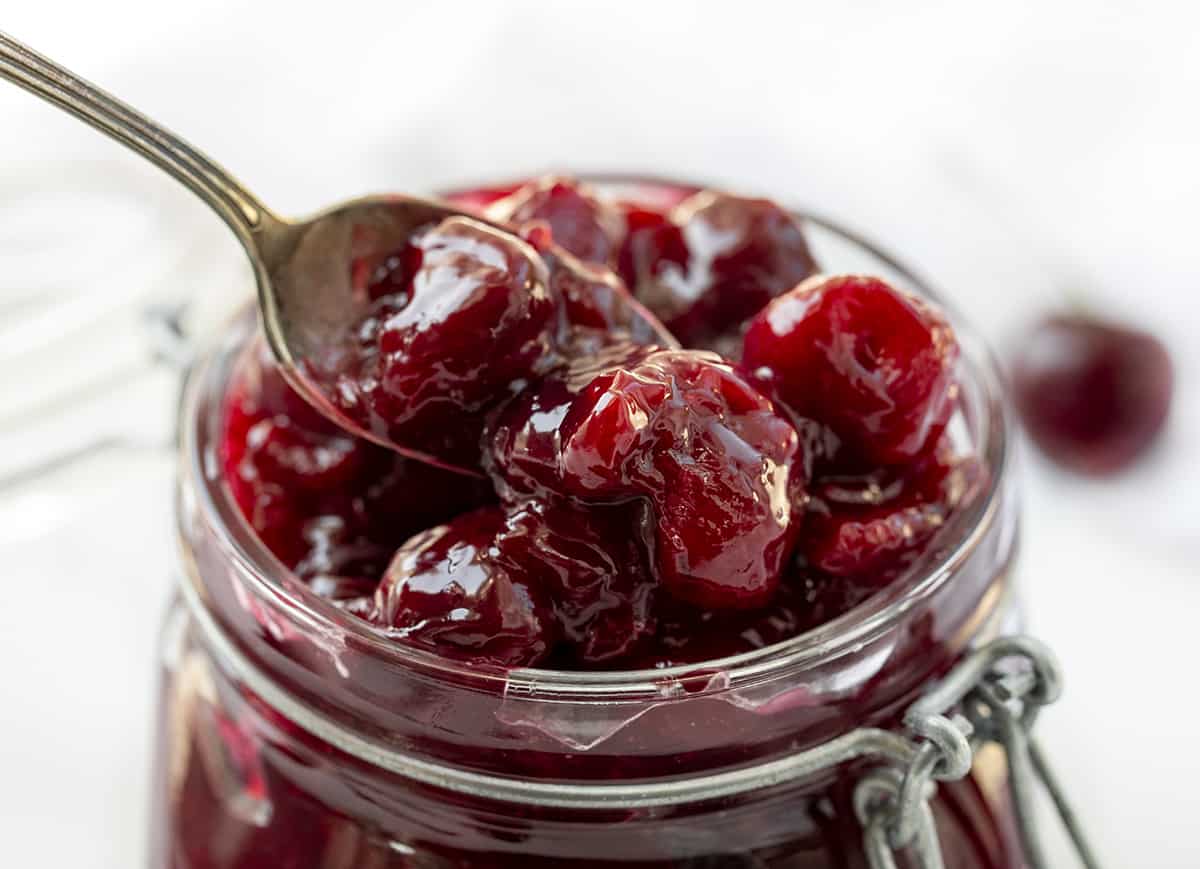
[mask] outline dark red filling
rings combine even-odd
[[[354,277],[373,305],[360,324],[335,394],[342,411],[408,451],[479,475],[455,473],[359,440],[334,427],[291,392],[260,349],[246,355],[230,387],[222,448],[224,471],[239,507],[267,547],[312,587],[399,641],[455,658],[508,666],[615,669],[694,662],[765,647],[839,616],[903,572],[982,485],[987,471],[975,460],[955,457],[943,433],[957,400],[955,338],[939,312],[874,278],[840,277],[804,281],[817,271],[799,220],[773,203],[701,191],[620,203],[567,179],[552,177],[509,191],[475,191],[459,200],[492,219],[510,222],[514,236],[462,217],[424,228],[401,250],[386,253]]]

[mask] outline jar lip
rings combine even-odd
[[[218,539],[237,563],[240,575],[258,596],[286,607],[288,613],[319,635],[352,638],[355,646],[383,659],[425,673],[524,698],[569,701],[662,698],[664,685],[701,675],[722,677],[687,692],[689,696],[748,687],[784,673],[827,662],[858,650],[943,586],[971,553],[993,523],[1012,451],[1010,411],[1003,397],[1000,369],[990,349],[945,299],[899,260],[839,223],[808,211],[793,211],[799,218],[865,250],[905,279],[913,289],[937,302],[952,321],[961,346],[964,370],[981,391],[980,448],[990,470],[985,489],[970,508],[951,520],[941,534],[954,544],[924,553],[903,575],[836,619],[778,643],[736,655],[658,669],[598,671],[569,671],[534,668],[509,669],[454,660],[423,649],[402,645],[316,594],[273,555],[246,522],[220,472],[214,431],[197,430],[218,426],[223,406],[222,396],[216,395],[216,412],[200,419],[207,386],[210,392],[219,361],[230,365],[255,322],[247,310],[237,317],[243,320],[189,375],[181,408],[180,471],[193,482],[203,514],[216,521]],[[621,178],[622,183],[637,184],[647,179]],[[614,182],[616,176],[584,176]],[[653,179],[648,182],[692,186]],[[197,574],[183,581],[200,581]]]

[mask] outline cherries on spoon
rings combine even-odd
[[[343,428],[402,453],[428,459],[452,469],[476,473],[472,464],[418,443],[398,443],[384,425],[373,425],[369,414],[354,414],[354,405],[334,391],[344,383],[348,339],[369,314],[373,300],[354,279],[373,263],[380,268],[391,253],[407,250],[428,228],[450,225],[459,247],[474,247],[475,251],[443,252],[443,264],[452,269],[469,270],[474,266],[462,258],[476,256],[477,286],[494,308],[503,307],[504,288],[536,297],[544,292],[545,270],[533,249],[519,238],[447,204],[405,195],[372,195],[342,202],[305,220],[287,220],[271,212],[225,170],[197,149],[114,97],[0,31],[0,76],[74,115],[157,165],[193,191],[225,221],[245,249],[253,267],[263,328],[269,346],[288,382],[308,401]],[[498,251],[509,261],[502,275],[486,268]]]

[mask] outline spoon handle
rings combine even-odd
[[[181,138],[146,117],[120,100],[0,31],[0,76],[70,113],[146,158],[187,186],[204,201],[230,226],[244,246],[252,252],[257,246],[255,234],[280,221],[224,169]]]

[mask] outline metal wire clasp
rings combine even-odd
[[[938,782],[962,779],[970,772],[976,751],[989,742],[1001,747],[1006,756],[1015,813],[1024,859],[1030,869],[1050,869],[1038,839],[1034,817],[1034,797],[1038,781],[1047,790],[1085,868],[1095,869],[1099,866],[1065,797],[1030,733],[1041,707],[1055,701],[1061,692],[1060,670],[1052,653],[1043,644],[1025,635],[997,639],[969,655],[906,712],[903,723],[915,750],[906,766],[878,766],[860,779],[854,791],[855,810],[864,830],[864,847],[871,869],[897,869],[896,852],[907,850],[918,869],[943,869],[944,865],[930,803]]]

